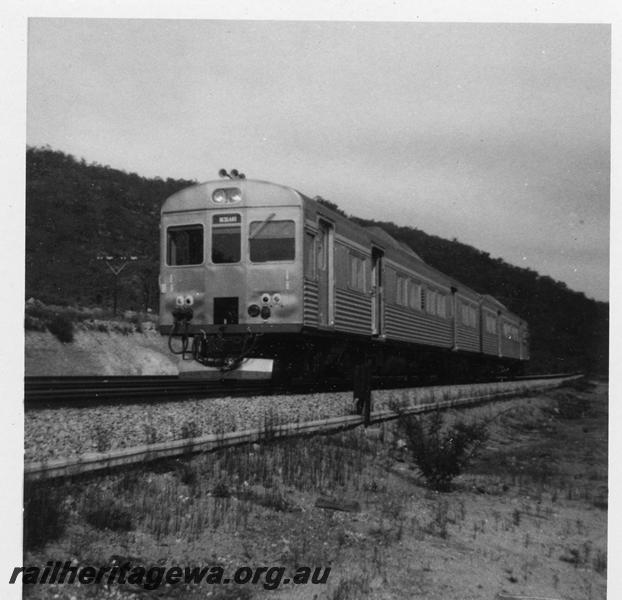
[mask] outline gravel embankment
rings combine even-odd
[[[297,395],[191,400],[84,408],[65,408],[27,411],[25,415],[25,462],[73,457],[90,452],[104,452],[114,449],[199,436],[206,434],[245,430],[354,414],[354,400],[351,392]],[[396,409],[410,405],[492,391],[493,384],[415,389],[374,391],[372,396],[373,410]]]
[[[351,392],[286,396],[270,396],[176,401],[151,404],[131,404],[101,407],[33,410],[25,414],[25,462],[57,458],[67,458],[81,454],[197,436],[213,433],[236,431],[286,423],[301,422],[330,417],[352,414],[353,401]]]

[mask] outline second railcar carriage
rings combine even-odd
[[[363,228],[328,207],[288,187],[256,180],[228,179],[199,184],[176,193],[163,204],[161,219],[160,325],[162,333],[169,335],[171,350],[202,364],[202,371],[220,377],[314,377],[327,374],[350,374],[356,364],[369,360],[377,373],[415,375],[423,379],[448,376],[464,378],[476,371],[517,370],[528,357],[527,325],[494,298],[480,295],[426,264],[414,251],[379,228]]]

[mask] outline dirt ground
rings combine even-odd
[[[167,338],[163,337],[154,329],[145,330],[141,333],[126,333],[111,331],[93,331],[78,329],[75,333],[75,340],[70,343],[62,343],[49,332],[27,331],[25,335],[25,376],[145,375],[176,375],[178,370],[176,357],[172,356],[167,347]]]
[[[229,574],[240,566],[283,566],[290,577],[300,565],[331,568],[326,584],[283,584],[271,591],[260,585],[178,584],[149,591],[138,585],[25,585],[25,598],[205,598],[224,600],[259,598],[337,600],[424,598],[443,600],[528,597],[573,600],[606,598],[607,552],[607,387],[601,383],[591,387],[557,390],[544,396],[515,400],[454,415],[448,419],[487,420],[490,436],[477,457],[455,481],[451,492],[437,493],[426,487],[393,424],[334,435],[233,449],[182,461],[159,463],[124,473],[70,483],[27,487],[27,565],[69,560],[78,565],[110,565],[120,557],[134,564],[170,566],[219,565]],[[342,511],[315,506],[327,501]]]

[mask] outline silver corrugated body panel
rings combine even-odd
[[[479,352],[479,338],[477,330],[469,328],[459,327],[457,334],[457,345],[459,350]]]
[[[498,352],[497,343],[498,345],[497,338],[497,334],[484,334],[483,337],[482,344],[483,352],[490,355],[497,356]]]
[[[336,289],[335,319],[335,325],[336,329],[356,333],[371,334],[371,299],[369,296],[355,293],[342,289]]]
[[[387,305],[385,312],[385,330],[388,338],[397,339],[444,347],[451,347],[453,342],[452,327],[451,321],[442,321],[428,317],[424,314],[408,311],[395,306]]]
[[[318,326],[318,287],[316,282],[305,280],[304,283],[304,296],[303,319],[304,324],[307,325]]]

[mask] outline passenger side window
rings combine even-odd
[[[496,334],[497,332],[497,328],[496,319],[497,318],[492,315],[488,314],[486,314],[485,319],[485,329],[487,333],[492,334]]]
[[[400,275],[397,275],[396,290],[396,304],[403,306],[407,306],[408,288],[408,279]]]
[[[436,312],[437,306],[436,302],[437,296],[437,292],[430,290],[426,290],[426,304],[425,309],[428,314],[432,315],[436,315],[438,313]]]
[[[411,280],[409,288],[409,304],[410,308],[420,311],[421,309],[421,294],[422,292],[420,284],[412,281]]]
[[[446,316],[446,298],[443,294],[437,293],[436,302],[436,312],[437,316],[445,318]]]
[[[352,289],[364,292],[366,289],[365,259],[358,254],[350,253],[350,273],[349,284]]]
[[[315,235],[310,232],[305,232],[304,241],[304,275],[309,279],[315,280],[317,278],[316,261]]]
[[[475,308],[471,305],[467,304],[462,304],[461,315],[462,313],[462,323],[466,326],[472,328],[476,328],[477,324],[477,317]]]

